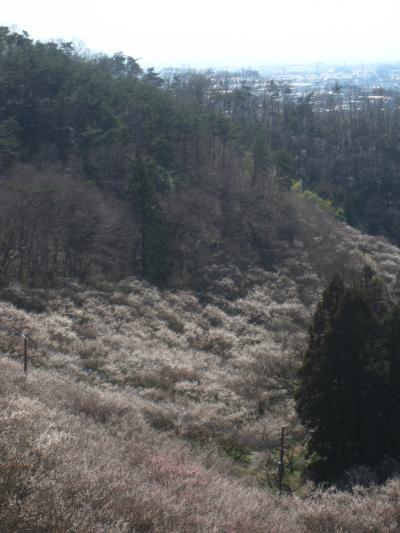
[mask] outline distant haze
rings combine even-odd
[[[112,1],[72,0],[61,2],[46,0],[2,0],[0,24],[24,29],[35,39],[47,40],[52,38],[83,41],[88,48],[110,54],[119,51],[139,59],[142,66],[166,67],[170,66],[215,67],[257,67],[263,65],[323,62],[328,63],[391,62],[400,60],[400,33],[398,29],[400,17],[400,0],[249,0],[245,1],[229,0],[116,0]]]

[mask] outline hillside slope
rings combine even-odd
[[[0,322],[2,429],[0,440],[2,463],[0,520],[6,531],[311,531],[396,531],[400,525],[397,507],[400,485],[396,480],[381,488],[344,495],[330,493],[306,498],[306,487],[295,498],[274,496],[275,449],[281,424],[287,426],[295,454],[302,437],[291,400],[299,356],[315,302],[330,276],[337,270],[348,279],[367,262],[391,285],[400,267],[400,250],[382,239],[366,236],[320,212],[314,205],[295,198],[292,204],[298,224],[298,240],[288,244],[274,272],[255,268],[244,273],[228,265],[209,273],[208,292],[200,295],[187,291],[160,290],[136,278],[87,288],[68,281],[62,288],[45,291],[10,287],[1,291]],[[21,339],[11,333],[28,333],[38,345],[30,350],[30,368],[27,380],[23,377],[21,363]],[[296,479],[286,481],[296,491]]]

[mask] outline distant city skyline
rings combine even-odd
[[[103,1],[85,1],[71,0],[67,3],[55,3],[48,0],[6,0],[1,9],[0,24],[27,31],[32,38],[42,40],[57,39],[80,41],[90,50],[110,54],[119,51],[137,58],[142,66],[159,68],[188,66],[196,68],[235,68],[319,63],[334,64],[388,63],[400,61],[400,34],[397,27],[400,16],[400,2],[396,0],[382,0],[378,3],[371,0],[338,0],[334,2],[322,0],[289,0],[285,2],[249,0],[245,3],[233,0],[204,0],[200,3],[188,0],[150,0],[137,2],[125,0]]]

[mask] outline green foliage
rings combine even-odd
[[[202,171],[214,165],[224,169],[238,162],[231,158],[233,151],[239,159],[250,153],[253,184],[265,185],[269,174],[276,172],[283,187],[289,187],[292,180],[304,196],[335,216],[371,233],[381,233],[398,242],[400,231],[399,149],[397,140],[400,134],[400,96],[392,92],[387,100],[376,102],[358,98],[360,90],[353,86],[348,97],[336,83],[332,94],[318,93],[296,98],[287,83],[263,80],[257,72],[242,72],[243,80],[239,88],[232,73],[178,71],[165,80],[151,67],[145,73],[134,58],[123,54],[82,56],[70,42],[52,43],[35,42],[25,33],[17,33],[0,26],[0,69],[2,73],[0,88],[0,158],[3,169],[17,160],[28,161],[35,158],[40,164],[57,161],[66,164],[76,160],[87,177],[121,195],[129,175],[126,167],[120,172],[122,165],[103,166],[101,152],[124,151],[125,160],[136,146],[174,175],[176,181],[198,178]]]
[[[340,208],[334,206],[331,200],[322,198],[316,193],[310,190],[303,189],[303,185],[302,180],[294,180],[292,183],[291,189],[300,194],[304,198],[316,204],[321,209],[334,215],[338,220],[342,221],[346,220],[345,219],[344,209]]]
[[[232,444],[227,443],[223,445],[223,449],[226,454],[235,461],[236,461],[244,465],[247,465],[251,463],[251,450],[247,448]]]
[[[295,394],[298,414],[310,432],[308,450],[311,457],[309,471],[318,479],[331,479],[339,476],[347,469],[354,465],[380,466],[388,456],[395,460],[399,458],[400,433],[394,421],[400,410],[400,396],[393,382],[397,379],[400,361],[399,352],[400,345],[396,330],[398,307],[392,308],[385,299],[385,292],[381,283],[369,268],[365,268],[360,278],[349,287],[345,287],[340,277],[335,276],[325,291],[316,311],[310,332],[309,343],[299,374],[299,383]]]
[[[14,160],[18,157],[20,146],[18,139],[19,128],[17,123],[14,118],[10,118],[1,122],[0,123],[0,164],[7,166]]]
[[[169,240],[168,223],[157,192],[159,188],[165,186],[165,176],[150,157],[139,154],[133,159],[131,184],[132,201],[140,212],[142,240],[141,253],[142,273],[145,278],[154,283],[163,285],[167,282],[171,265],[169,250]]]
[[[118,197],[129,210],[136,227],[132,240],[131,273],[144,273],[146,278],[164,284],[172,280],[197,283],[210,264],[230,262],[242,269],[253,263],[270,268],[278,255],[282,239],[292,241],[296,235],[296,225],[286,208],[283,190],[291,186],[307,199],[337,217],[369,231],[398,239],[400,224],[400,195],[398,171],[399,108],[393,95],[393,109],[377,114],[371,106],[349,111],[339,105],[344,91],[337,91],[328,101],[312,93],[303,98],[295,98],[287,84],[272,81],[264,84],[258,72],[246,71],[241,87],[229,73],[173,72],[164,79],[151,68],[144,72],[134,58],[118,52],[112,56],[80,54],[72,43],[36,42],[26,34],[0,27],[0,172],[2,179],[14,164],[21,161],[41,169],[56,165],[66,175],[76,174],[94,183],[108,196]],[[141,181],[132,169],[132,160],[138,152],[148,159],[146,177]],[[330,113],[320,113],[314,102],[318,102]],[[387,112],[392,112],[390,120],[382,120]],[[358,120],[349,120],[355,112]]]

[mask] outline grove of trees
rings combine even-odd
[[[244,268],[254,262],[270,264],[273,259],[272,243],[288,220],[283,199],[277,199],[278,183],[264,175],[262,187],[254,184],[251,162],[233,141],[234,123],[221,112],[206,108],[202,89],[203,77],[194,75],[182,80],[175,79],[169,86],[151,68],[144,73],[134,58],[118,53],[111,57],[78,53],[71,43],[35,43],[26,33],[18,34],[2,26],[0,35],[0,285],[14,281],[36,286],[53,284],[61,276],[72,276],[81,279],[100,274],[116,278],[131,274],[140,275],[159,285],[174,283],[201,285],[201,277],[205,267],[231,261]]]
[[[170,71],[162,77],[153,69],[143,70],[135,59],[118,52],[111,57],[77,50],[71,42],[34,42],[27,34],[0,27],[0,285],[14,281],[32,285],[54,284],[59,276],[76,276],[81,279],[100,274],[116,278],[134,273],[160,285],[187,284],[201,289],[205,271],[214,265],[232,264],[243,270],[252,264],[271,268],[282,245],[296,238],[296,226],[287,199],[287,190],[296,182],[310,196],[314,195],[352,224],[370,232],[383,234],[398,243],[400,220],[400,192],[397,178],[400,170],[400,95],[393,93],[389,99],[364,100],[361,88],[337,86],[330,94],[311,93],[303,97],[292,97],[290,85],[262,79],[256,71],[243,72],[238,82],[232,73]]]

